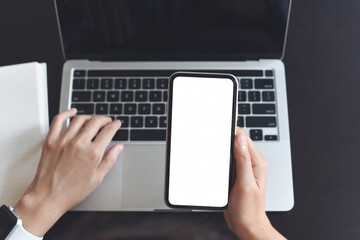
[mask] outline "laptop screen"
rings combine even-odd
[[[275,58],[281,58],[283,52],[290,4],[290,0],[56,0],[57,11],[64,53],[67,59],[114,60],[122,61],[143,60],[203,60],[207,61],[226,60],[230,61],[241,60]]]

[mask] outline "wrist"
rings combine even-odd
[[[269,223],[262,223],[258,224],[255,226],[249,227],[246,232],[248,237],[245,239],[257,240],[266,239],[270,239],[270,237],[268,236],[272,235],[273,230],[274,230],[272,226],[269,221]]]
[[[55,206],[52,206],[51,201],[47,200],[46,198],[42,198],[34,194],[29,193],[25,193],[19,201],[14,207],[16,213],[18,214],[22,221],[23,228],[30,233],[36,236],[42,237],[55,223],[62,215]]]
[[[240,232],[234,232],[237,237],[242,240],[267,240],[272,239],[276,240],[285,239],[280,233],[278,233],[276,229],[272,226],[270,221],[269,220],[266,215],[265,216],[259,219],[255,222],[250,223],[246,224],[246,227],[242,228]]]

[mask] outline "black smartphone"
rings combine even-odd
[[[177,72],[170,77],[169,82],[168,99],[167,126],[165,202],[171,208],[222,210],[227,208],[231,186],[233,141],[236,129],[237,101],[238,82],[236,77],[229,74]]]

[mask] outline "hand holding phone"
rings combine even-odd
[[[237,92],[238,84],[235,76],[228,74],[186,73],[174,73],[170,78],[169,87],[167,129],[167,154],[166,179],[165,200],[168,206],[175,208],[208,209],[225,209],[228,203],[231,178],[231,159],[233,144],[233,140],[235,133],[237,101]]]

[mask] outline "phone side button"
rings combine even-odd
[[[165,141],[166,139],[166,130],[131,130],[130,135],[130,140],[133,141]]]

